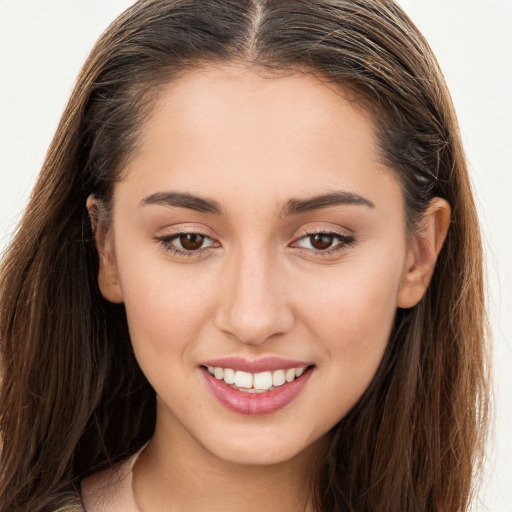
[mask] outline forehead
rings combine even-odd
[[[243,129],[237,131],[239,136],[245,134],[252,135],[254,141],[265,140],[266,127],[280,127],[283,141],[289,142],[317,134],[321,131],[324,138],[356,138],[363,142],[357,129],[364,128],[369,136],[364,142],[370,142],[375,149],[371,117],[356,100],[354,93],[313,75],[295,71],[277,71],[271,73],[260,68],[234,64],[218,64],[193,69],[162,88],[151,113],[146,120],[146,136],[144,142],[148,143],[158,130],[170,130],[173,119],[175,131],[184,135],[204,138],[209,132],[213,135],[234,127]],[[352,127],[350,131],[339,129],[346,125],[347,116]],[[264,129],[263,133],[258,133],[258,129]]]
[[[172,188],[187,192],[201,191],[220,200],[236,191],[241,193],[266,194],[271,190],[283,203],[291,196],[325,192],[342,187],[351,192],[358,193],[363,189],[379,188],[379,180],[394,181],[394,174],[379,161],[374,127],[370,116],[355,100],[352,94],[313,76],[301,73],[265,74],[241,65],[214,65],[190,71],[163,88],[141,130],[138,149],[125,170],[124,176],[131,181],[135,180],[148,195],[154,191]]]

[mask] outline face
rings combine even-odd
[[[133,346],[139,364],[158,395],[157,434],[178,437],[223,460],[251,464],[268,464],[289,460],[322,439],[361,397],[375,374],[387,345],[396,309],[416,303],[411,282],[416,256],[406,232],[402,190],[392,171],[379,162],[373,126],[367,115],[348,97],[310,76],[266,77],[235,66],[220,66],[191,72],[164,90],[142,131],[139,147],[115,187],[111,227],[102,246],[100,279],[102,291],[108,299],[125,303]]]

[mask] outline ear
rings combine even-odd
[[[113,244],[113,238],[111,230],[108,230],[105,221],[102,220],[100,214],[101,206],[95,196],[92,193],[87,199],[86,205],[88,210],[99,258],[99,265],[98,282],[100,290],[104,298],[114,303],[123,303],[123,296],[118,277],[117,267]]]
[[[447,234],[450,221],[451,209],[449,204],[446,200],[437,197],[431,200],[430,204],[421,220],[419,225],[410,242],[398,297],[398,308],[410,308],[416,305],[422,298],[429,284],[433,274],[438,255],[441,250]]]

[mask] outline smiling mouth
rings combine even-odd
[[[248,393],[264,393],[268,391],[272,391],[287,383],[290,383],[301,376],[308,367],[306,366],[253,373],[227,368],[208,366],[204,366],[208,372],[218,380],[222,380],[233,389]]]
[[[315,365],[294,361],[292,366],[287,366],[293,362],[269,358],[262,360],[249,362],[239,358],[227,358],[223,360],[204,362],[200,367],[207,386],[219,403],[232,412],[244,415],[264,415],[276,412],[290,404],[301,392],[312,375]],[[251,369],[257,370],[254,372],[245,371]]]

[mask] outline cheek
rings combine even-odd
[[[192,400],[198,409],[201,405],[194,394],[194,386],[189,386],[187,378],[194,378],[196,354],[200,347],[199,340],[205,337],[201,332],[210,313],[212,300],[208,293],[209,285],[187,276],[187,272],[174,273],[153,264],[150,271],[145,272],[144,278],[133,279],[124,274],[123,291],[131,340],[135,356],[142,371],[158,395],[167,403],[174,403],[176,407],[186,408]]]
[[[323,395],[321,406],[330,407],[335,403],[338,417],[345,415],[367,389],[379,366],[388,343],[396,312],[398,289],[401,274],[398,265],[369,271],[367,267],[356,272],[351,272],[332,280],[332,285],[323,287],[322,291],[314,295],[303,309],[307,319],[309,329],[321,355],[319,362],[327,372],[325,376],[330,385],[323,388],[335,390],[331,395]]]
[[[358,272],[335,281],[333,285],[314,296],[307,306],[308,315],[310,319],[312,328],[319,330],[319,339],[329,340],[326,344],[326,348],[336,352],[342,347],[348,351],[369,349],[387,342],[397,306],[398,279],[391,279],[389,275],[383,274],[377,275],[366,272]]]
[[[213,307],[213,294],[214,284],[207,279],[198,280],[192,265],[176,270],[165,261],[155,261],[141,255],[125,262],[119,260],[118,265],[132,343],[138,358],[165,358],[167,364],[172,365],[185,358],[200,336],[200,331]]]

